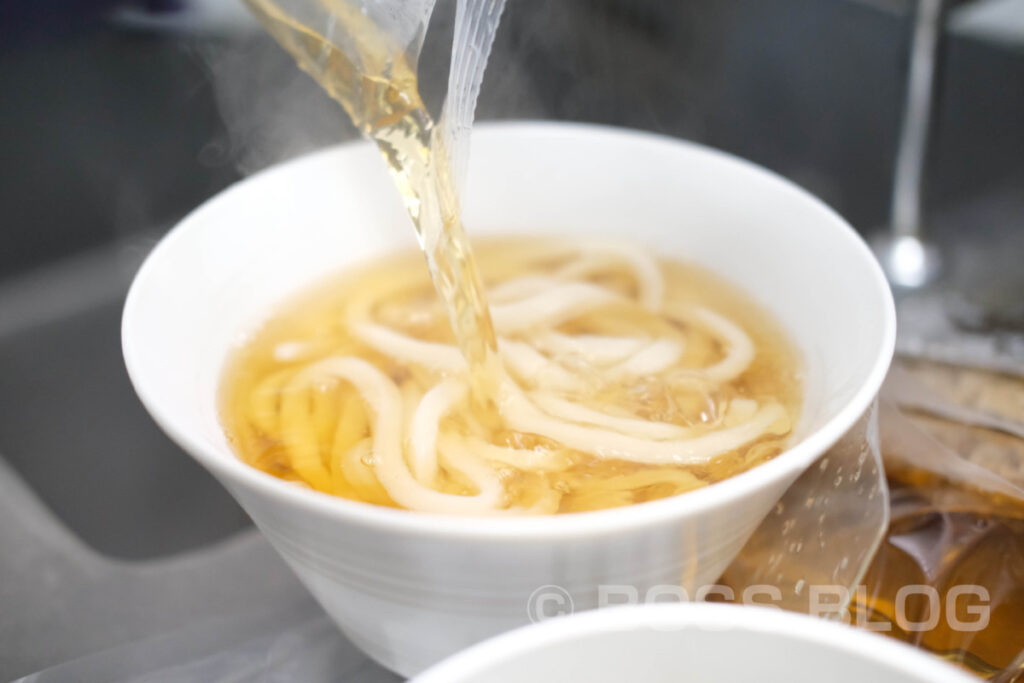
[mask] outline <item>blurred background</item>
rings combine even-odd
[[[156,602],[118,611],[68,585],[103,591],[97,572],[137,583],[141,597],[150,585],[170,586],[160,630],[203,613],[202,597],[183,601],[174,591],[182,575],[161,579],[160,563],[235,537],[249,521],[214,481],[164,438],[139,406],[121,365],[119,314],[131,275],[154,242],[188,211],[243,176],[289,157],[356,137],[343,112],[306,77],[234,0],[66,1],[0,1],[0,404],[0,677],[22,675],[109,647],[158,626],[148,616]],[[705,143],[771,168],[824,199],[868,238],[888,234],[918,3],[901,0],[509,0],[481,95],[477,119],[544,118],[588,121],[650,130]],[[901,351],[1024,374],[1024,267],[1024,0],[979,0],[944,3],[924,159],[921,229],[943,261],[938,281],[925,292],[901,290]],[[444,92],[455,3],[439,0],[421,62],[423,91],[436,108]],[[251,594],[215,581],[194,578],[200,597],[216,593],[244,602]],[[149,578],[126,579],[125,567],[146,567]]]

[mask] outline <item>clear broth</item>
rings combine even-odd
[[[375,477],[373,452],[354,452],[354,446],[371,435],[368,414],[356,390],[344,382],[326,382],[296,387],[290,382],[302,369],[331,356],[355,356],[371,362],[398,385],[410,405],[446,374],[397,362],[360,342],[346,323],[346,311],[352,301],[379,298],[374,313],[378,321],[417,339],[453,345],[456,341],[419,253],[407,252],[383,258],[320,283],[284,304],[231,358],[223,381],[222,418],[233,445],[242,460],[271,475],[334,495],[378,505],[397,506]],[[778,325],[749,296],[714,274],[696,266],[661,260],[666,303],[692,304],[713,309],[744,329],[757,350],[752,362],[738,378],[713,388],[671,380],[672,373],[605,383],[566,398],[597,411],[684,426],[697,435],[722,427],[722,407],[737,398],[779,403],[786,411],[786,425],[699,465],[649,465],[576,451],[541,436],[509,430],[489,408],[467,400],[442,420],[441,428],[473,436],[494,445],[539,450],[564,462],[561,467],[542,469],[504,465],[497,467],[505,492],[505,506],[529,508],[542,500],[556,501],[543,511],[563,513],[610,508],[677,495],[720,481],[769,460],[783,451],[801,410],[801,372],[796,351]],[[652,313],[612,304],[560,325],[560,333],[616,336],[673,335],[686,341],[674,372],[709,366],[724,354],[714,337]],[[564,263],[543,238],[483,239],[474,249],[488,288],[523,276],[548,274]],[[627,297],[636,295],[634,281],[611,266],[590,279]],[[475,487],[456,471],[442,468],[434,488],[455,495],[473,495]],[[297,437],[282,418],[285,402],[298,399],[307,430]],[[296,448],[316,453],[320,466],[310,475],[295,466]]]

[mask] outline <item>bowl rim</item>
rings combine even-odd
[[[698,511],[712,509],[753,494],[767,484],[805,470],[844,435],[870,407],[888,371],[895,347],[896,317],[893,297],[880,265],[864,241],[846,221],[821,200],[775,172],[728,153],[693,142],[646,131],[587,123],[524,120],[479,124],[474,133],[486,136],[513,134],[628,138],[634,141],[668,146],[755,174],[774,186],[772,190],[813,206],[821,213],[822,223],[831,225],[866,265],[871,276],[865,296],[871,295],[880,305],[881,338],[876,357],[851,400],[813,432],[766,463],[706,487],[677,496],[612,509],[532,517],[478,517],[417,512],[368,504],[298,487],[244,463],[233,451],[215,448],[170,420],[160,398],[147,386],[147,374],[133,335],[134,323],[154,274],[161,268],[165,253],[180,240],[185,240],[201,228],[204,215],[261,185],[291,173],[293,168],[370,146],[370,142],[358,140],[318,150],[270,167],[230,185],[185,216],[153,248],[134,277],[125,301],[121,332],[124,361],[131,382],[144,407],[168,436],[225,484],[237,484],[308,513],[378,530],[402,531],[420,536],[514,541],[544,538],[576,538],[623,531],[669,520]]]
[[[771,607],[712,603],[667,604],[615,606],[547,619],[500,634],[461,651],[427,669],[411,679],[409,683],[447,683],[476,680],[475,676],[498,663],[514,661],[537,650],[602,634],[641,630],[662,631],[697,629],[719,631],[739,630],[761,634],[779,635],[817,646],[826,646],[856,657],[880,663],[902,673],[938,683],[970,683],[976,679],[953,665],[894,639],[837,622]]]

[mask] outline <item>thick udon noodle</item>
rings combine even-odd
[[[366,502],[434,513],[471,514],[534,514],[606,508],[683,493],[747,469],[781,452],[799,410],[800,398],[795,357],[785,338],[768,318],[729,285],[696,268],[657,262],[642,250],[618,244],[585,244],[530,239],[484,242],[476,253],[488,288],[503,369],[495,380],[494,404],[486,407],[471,399],[466,362],[456,346],[419,255],[398,256],[359,270],[288,307],[239,351],[226,376],[224,421],[240,457],[267,472],[318,490]]]

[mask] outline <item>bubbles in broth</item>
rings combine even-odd
[[[306,292],[283,306],[230,360],[222,386],[223,423],[242,460],[277,477],[327,493],[363,502],[428,512],[477,515],[565,513],[621,506],[685,493],[744,471],[781,453],[800,412],[801,392],[797,354],[781,330],[749,297],[715,275],[693,266],[657,260],[630,245],[519,238],[483,241],[473,249],[488,292],[500,363],[490,404],[473,399],[468,368],[419,252],[393,255],[349,271]]]

